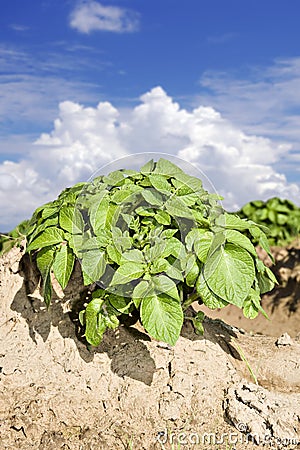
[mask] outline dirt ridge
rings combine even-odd
[[[255,388],[267,393],[271,411],[274,401],[289,401],[293,397],[285,417],[289,427],[288,432],[300,439],[299,421],[300,401],[300,370],[296,362],[300,360],[300,344],[293,339],[292,345],[279,348],[272,337],[251,335],[217,320],[206,319],[204,336],[196,335],[191,323],[185,323],[180,337],[174,349],[151,339],[140,326],[121,326],[119,330],[107,332],[99,348],[89,349],[78,337],[78,329],[72,315],[72,310],[85,294],[78,269],[74,274],[63,299],[56,296],[49,312],[42,304],[38,289],[38,280],[33,267],[25,278],[24,263],[20,265],[22,250],[14,248],[0,262],[0,337],[1,341],[0,362],[0,437],[1,449],[76,450],[137,449],[141,450],[170,449],[180,442],[183,449],[209,448],[226,435],[227,443],[219,444],[218,448],[227,448],[230,433],[238,432],[239,439],[254,431],[250,428],[255,402]],[[255,370],[260,387],[252,388],[252,406],[242,398],[239,390],[253,381],[240,352],[241,347],[249,365]],[[286,438],[288,431],[274,428],[273,438]],[[237,450],[245,449],[244,441],[234,445]],[[237,427],[242,421],[249,427],[242,431]],[[260,448],[257,444],[249,441],[247,448]],[[266,417],[259,414],[260,423],[266,425]],[[257,367],[258,360],[265,363]],[[261,425],[261,434],[266,431]]]

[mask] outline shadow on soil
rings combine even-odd
[[[74,340],[80,356],[87,363],[92,362],[96,353],[106,353],[111,361],[111,370],[122,378],[126,376],[144,383],[150,386],[153,380],[153,376],[157,369],[148,349],[145,343],[151,340],[147,334],[139,330],[134,326],[138,321],[139,317],[128,317],[117,330],[108,330],[104,335],[101,344],[97,347],[91,347],[85,340],[83,330],[78,319],[78,314],[83,308],[85,303],[89,297],[88,289],[83,286],[79,266],[75,269],[67,288],[63,300],[54,293],[51,305],[48,310],[40,297],[35,293],[39,290],[40,276],[35,264],[29,258],[27,254],[21,258],[19,272],[23,279],[23,285],[15,296],[10,309],[19,313],[26,321],[31,339],[37,344],[36,338],[38,334],[46,342],[52,326],[56,327],[63,338],[70,338]],[[204,322],[205,336],[197,335],[190,321],[185,321],[180,335],[190,340],[206,339],[218,344],[226,353],[236,359],[241,360],[240,356],[230,342],[232,337],[236,337],[233,328],[221,321],[205,318]],[[191,306],[188,311],[189,317],[196,313]]]

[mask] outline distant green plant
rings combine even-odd
[[[13,230],[6,234],[0,234],[0,255],[1,255],[7,252],[13,247],[18,245],[18,247],[25,238],[29,221],[25,220],[22,222],[16,227]]]
[[[300,234],[300,208],[290,201],[274,197],[265,202],[260,200],[252,201],[243,206],[241,210],[237,214],[242,218],[246,218],[254,221],[259,224],[267,226],[269,229],[268,239],[270,244],[275,246],[285,245],[291,242]]]
[[[62,289],[66,288],[72,273],[76,259],[80,260],[84,286],[90,286],[93,292],[91,300],[79,316],[87,341],[94,346],[99,345],[106,329],[118,327],[120,319],[125,315],[138,313],[145,330],[154,338],[174,345],[179,337],[184,318],[184,311],[196,300],[212,309],[221,308],[231,303],[241,308],[246,317],[253,318],[260,311],[265,314],[260,304],[260,295],[272,289],[276,280],[273,274],[258,257],[253,242],[258,242],[271,255],[264,229],[251,220],[242,219],[223,210],[219,202],[219,197],[204,190],[200,179],[188,175],[168,160],[160,159],[156,162],[150,161],[141,168],[140,172],[132,170],[120,170],[95,178],[92,182],[80,183],[63,191],[56,200],[38,208],[27,225],[27,252],[35,258],[43,280],[43,293],[46,304],[50,305],[52,294],[51,273],[55,276]],[[195,317],[189,317],[198,332],[202,332],[203,313],[199,312]]]

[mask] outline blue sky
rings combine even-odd
[[[288,196],[296,202],[300,191],[299,165],[300,159],[300,30],[299,26],[300,4],[298,0],[184,0],[105,0],[101,1],[49,0],[1,0],[0,24],[0,198],[5,207],[0,227],[7,228],[28,216],[39,203],[51,199],[63,186],[63,181],[71,183],[88,176],[93,168],[107,162],[107,147],[115,158],[124,154],[151,151],[144,141],[152,142],[153,150],[172,153],[204,168],[218,190],[228,196],[228,206],[237,207],[252,197]],[[234,165],[235,177],[243,177],[248,164],[247,184],[253,183],[240,194],[239,183],[232,184],[226,163],[226,157]],[[103,106],[96,126],[90,124],[88,137],[81,126],[101,102]],[[54,160],[65,167],[68,176],[58,174]],[[104,125],[109,122],[114,131],[110,135]],[[164,123],[166,111],[172,119]],[[83,162],[83,158],[90,159],[90,165]],[[15,208],[19,198],[22,207]],[[75,112],[77,104],[83,110]],[[223,166],[213,170],[222,161]],[[81,122],[76,121],[79,113]]]

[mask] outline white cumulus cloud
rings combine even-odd
[[[273,138],[283,139],[294,144],[299,149],[300,130],[299,125],[300,115],[299,111],[300,97],[300,56],[291,58],[277,59],[270,65],[264,66],[247,67],[247,73],[208,71],[203,74],[200,80],[201,90],[200,100],[213,106],[249,132],[267,134]]]
[[[58,116],[55,121],[51,132],[42,134],[32,147],[28,156],[17,162],[7,161],[0,165],[0,200],[5,216],[1,219],[0,230],[6,231],[23,219],[30,216],[35,207],[56,197],[60,190],[77,182],[86,180],[103,165],[130,154],[136,155],[129,159],[135,166],[139,161],[137,153],[159,152],[179,157],[189,162],[202,171],[210,180],[216,191],[225,197],[224,206],[233,211],[249,200],[258,199],[266,199],[272,196],[287,198],[299,203],[300,185],[288,183],[283,173],[275,167],[282,158],[288,159],[293,156],[288,145],[276,143],[265,137],[247,134],[211,107],[199,106],[192,110],[184,109],[176,102],[159,86],[141,96],[139,104],[132,108],[118,109],[108,102],[101,102],[95,107],[85,107],[75,102],[65,101],[60,104]],[[114,167],[121,168],[123,163],[121,159]]]
[[[113,6],[107,6],[95,1],[92,0],[79,3],[72,12],[70,16],[70,26],[78,31],[82,33],[89,33],[93,31],[107,31],[120,33],[137,31],[139,26],[139,15],[134,11],[119,7]]]

